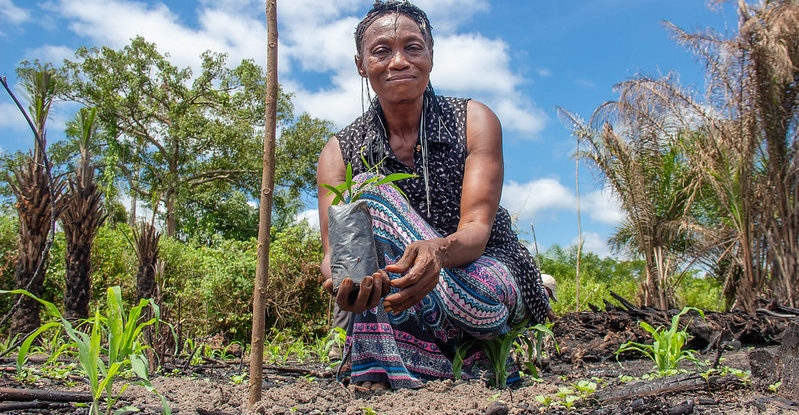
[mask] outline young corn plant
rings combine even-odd
[[[552,323],[546,325],[542,324],[538,324],[532,327],[523,335],[519,336],[519,340],[516,344],[519,351],[526,352],[526,359],[522,361],[524,365],[534,378],[539,378],[538,369],[541,365],[541,360],[543,353],[543,346],[548,338],[553,340],[556,349],[559,353],[559,348],[557,342],[554,342],[554,334],[551,329]]]
[[[494,371],[494,386],[501,389],[507,386],[507,361],[510,355],[511,349],[514,344],[522,335],[527,329],[527,324],[528,320],[525,320],[506,333],[490,340],[471,339],[458,346],[453,361],[453,372],[456,379],[462,378],[462,370],[463,360],[468,349],[475,344],[479,345],[483,350]]]
[[[636,351],[642,353],[654,362],[659,375],[663,376],[672,371],[677,371],[680,360],[688,360],[698,364],[699,360],[694,357],[695,350],[682,350],[688,339],[688,334],[686,330],[679,330],[680,318],[691,310],[697,311],[704,319],[703,311],[694,307],[684,307],[680,312],[672,318],[671,327],[667,330],[662,326],[655,328],[643,321],[639,322],[640,326],[653,336],[653,344],[645,344],[630,341],[622,345],[616,352],[617,358],[620,353],[628,351]]]
[[[104,391],[106,395],[106,414],[111,414],[113,407],[119,396],[131,383],[123,385],[118,395],[114,396],[112,390],[113,383],[117,375],[128,369],[132,370],[139,380],[131,384],[139,385],[160,397],[164,414],[171,414],[171,410],[165,397],[156,391],[149,380],[147,369],[147,360],[144,354],[145,346],[138,340],[144,327],[159,323],[159,307],[151,300],[142,300],[125,315],[120,287],[116,286],[108,289],[107,307],[106,314],[102,317],[98,311],[86,322],[92,326],[90,334],[77,330],[62,315],[54,304],[38,298],[25,290],[4,291],[0,290],[0,294],[21,294],[38,301],[55,320],[41,326],[21,344],[17,359],[17,371],[21,374],[31,346],[34,340],[44,332],[52,328],[61,328],[71,341],[69,345],[72,349],[77,349],[79,363],[88,378],[93,400],[89,412],[94,415],[100,415],[100,400]],[[146,322],[138,322],[144,307],[149,304],[155,316]],[[103,347],[103,333],[107,333],[107,348]],[[127,406],[125,410],[136,409]]]

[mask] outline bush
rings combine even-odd
[[[18,230],[18,216],[14,213],[0,210],[0,289],[10,290],[14,288],[14,276],[16,265],[17,256]],[[0,316],[5,315],[10,308],[13,300],[10,296],[0,296]]]
[[[248,342],[251,334],[253,280],[255,275],[257,242],[254,238],[247,241],[228,240],[218,236],[205,243],[197,241],[183,242],[168,238],[161,238],[160,258],[165,264],[164,272],[157,282],[161,293],[165,316],[171,316],[172,323],[181,322],[183,337],[209,336],[221,332],[230,340]],[[267,328],[288,329],[297,333],[326,334],[325,319],[329,296],[323,293],[317,280],[322,253],[320,236],[305,223],[292,225],[274,234],[270,249],[269,283],[267,294]],[[92,250],[92,277],[91,308],[104,307],[100,300],[109,286],[120,286],[126,301],[131,302],[135,298],[138,261],[130,241],[132,229],[124,223],[117,223],[114,227],[104,226],[98,229]],[[14,289],[14,270],[16,262],[17,216],[9,213],[0,217],[0,289]],[[59,305],[63,303],[65,264],[64,233],[58,232],[51,248],[45,282],[43,299]],[[0,312],[6,313],[11,305],[11,296],[2,296],[0,300]]]
[[[613,291],[633,303],[637,303],[637,286],[644,276],[644,260],[625,261],[609,257],[601,258],[591,252],[582,255],[580,274],[580,311],[586,310],[588,302],[604,310],[604,299],[615,305],[620,305],[609,293]],[[555,245],[541,256],[541,271],[555,276],[558,284],[557,291],[559,302],[553,303],[553,309],[557,315],[576,310],[576,246],[565,249]],[[698,276],[698,271],[689,271],[676,288],[677,302],[679,306],[693,306],[704,310],[721,311],[726,310],[720,283],[715,279]]]
[[[166,262],[164,299],[170,304],[172,315],[185,323],[183,329],[201,336],[206,336],[221,332],[231,340],[247,342],[251,334],[253,281],[255,275],[257,242],[253,239],[246,241],[239,241],[216,238],[208,245],[194,242],[184,243],[171,239],[163,240],[161,247],[161,258]],[[299,332],[324,331],[324,314],[327,308],[327,296],[323,294],[317,279],[321,257],[321,239],[304,224],[296,224],[275,235],[270,248],[269,281],[267,289],[267,327],[289,328]]]
[[[618,304],[610,295],[610,290],[629,300],[634,301],[638,282],[643,274],[644,261],[621,261],[610,257],[602,258],[592,253],[582,254],[580,265],[580,310],[586,310],[589,303],[604,309],[603,299]],[[559,314],[576,311],[576,246],[568,249],[564,249],[555,245],[542,255],[540,267],[542,272],[553,275],[556,279],[558,284],[557,291],[559,302],[552,303],[554,313]]]

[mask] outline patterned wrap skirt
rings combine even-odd
[[[381,303],[376,307],[354,316],[347,337],[346,348],[351,360],[351,381],[357,383],[368,381],[387,383],[392,389],[420,387],[425,380],[454,378],[453,363],[457,348],[470,338],[491,339],[505,333],[529,316],[514,278],[502,262],[487,256],[483,256],[463,267],[441,270],[439,282],[433,291],[408,310],[398,313],[386,313]],[[427,240],[441,237],[438,232],[425,222],[394,187],[386,184],[369,189],[361,199],[366,201],[370,213],[380,269],[398,261],[409,244],[418,240]],[[479,378],[492,370],[480,347],[474,344],[463,353],[462,378]],[[509,365],[508,384],[517,381],[520,375],[514,365]],[[356,176],[356,181],[361,182],[373,177],[369,172]],[[388,273],[391,279],[400,278],[400,274]]]

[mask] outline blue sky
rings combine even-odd
[[[731,5],[710,9],[702,0],[572,0],[552,1],[420,0],[415,3],[429,13],[435,41],[432,83],[440,94],[474,98],[486,103],[497,113],[504,127],[505,179],[502,204],[518,217],[518,229],[529,232],[521,237],[531,240],[530,223],[534,223],[540,249],[556,244],[567,247],[577,241],[577,222],[574,150],[575,142],[558,118],[554,107],[561,106],[585,118],[604,101],[615,99],[612,85],[639,74],[657,75],[677,71],[683,84],[703,89],[703,67],[690,52],[676,43],[661,22],[667,20],[688,31],[704,30],[709,27],[720,33],[733,32],[738,23]],[[265,22],[263,2],[246,0],[154,1],[110,0],[0,0],[0,74],[16,85],[14,69],[19,61],[33,58],[56,63],[71,57],[78,46],[107,46],[119,49],[137,34],[153,42],[179,66],[198,66],[200,53],[207,49],[228,53],[230,66],[247,57],[265,65]],[[343,127],[360,114],[360,83],[353,64],[355,26],[371,5],[371,0],[278,0],[280,84],[295,94],[295,108]],[[605,256],[609,252],[605,242],[623,216],[614,198],[588,165],[580,164],[580,200],[585,249]],[[5,94],[0,101],[0,149],[5,152],[31,147],[31,134]],[[63,136],[63,124],[77,108],[74,104],[57,104],[47,135],[51,141]],[[314,217],[313,205],[303,216]]]

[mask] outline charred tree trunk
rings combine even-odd
[[[38,297],[42,295],[47,260],[42,258],[50,229],[50,223],[52,214],[50,184],[43,162],[44,150],[36,146],[33,156],[20,171],[15,172],[15,179],[9,181],[17,200],[16,206],[19,219],[19,227],[18,258],[15,275],[15,288],[27,290]],[[11,330],[12,336],[16,334],[26,334],[40,326],[40,303],[27,297],[22,297],[18,306],[12,317]],[[63,188],[62,182],[54,185],[55,204],[59,204],[60,194]],[[42,262],[40,271],[35,271],[40,261]],[[60,211],[56,209],[56,217]]]
[[[87,147],[93,131],[94,117],[95,112],[82,110],[80,114],[84,135],[81,139],[81,157],[80,164],[76,169],[74,178],[70,179],[65,209],[62,220],[66,241],[66,270],[64,296],[65,318],[72,320],[88,318],[91,287],[91,248],[97,229],[107,216],[103,213],[101,195],[94,181],[94,173]]]
[[[137,300],[141,299],[152,298],[156,291],[156,283],[155,279],[156,269],[156,262],[158,258],[159,250],[158,243],[162,234],[157,231],[153,224],[142,223],[138,232],[134,232],[135,246],[136,252],[139,260],[139,264],[136,278],[137,282]]]

